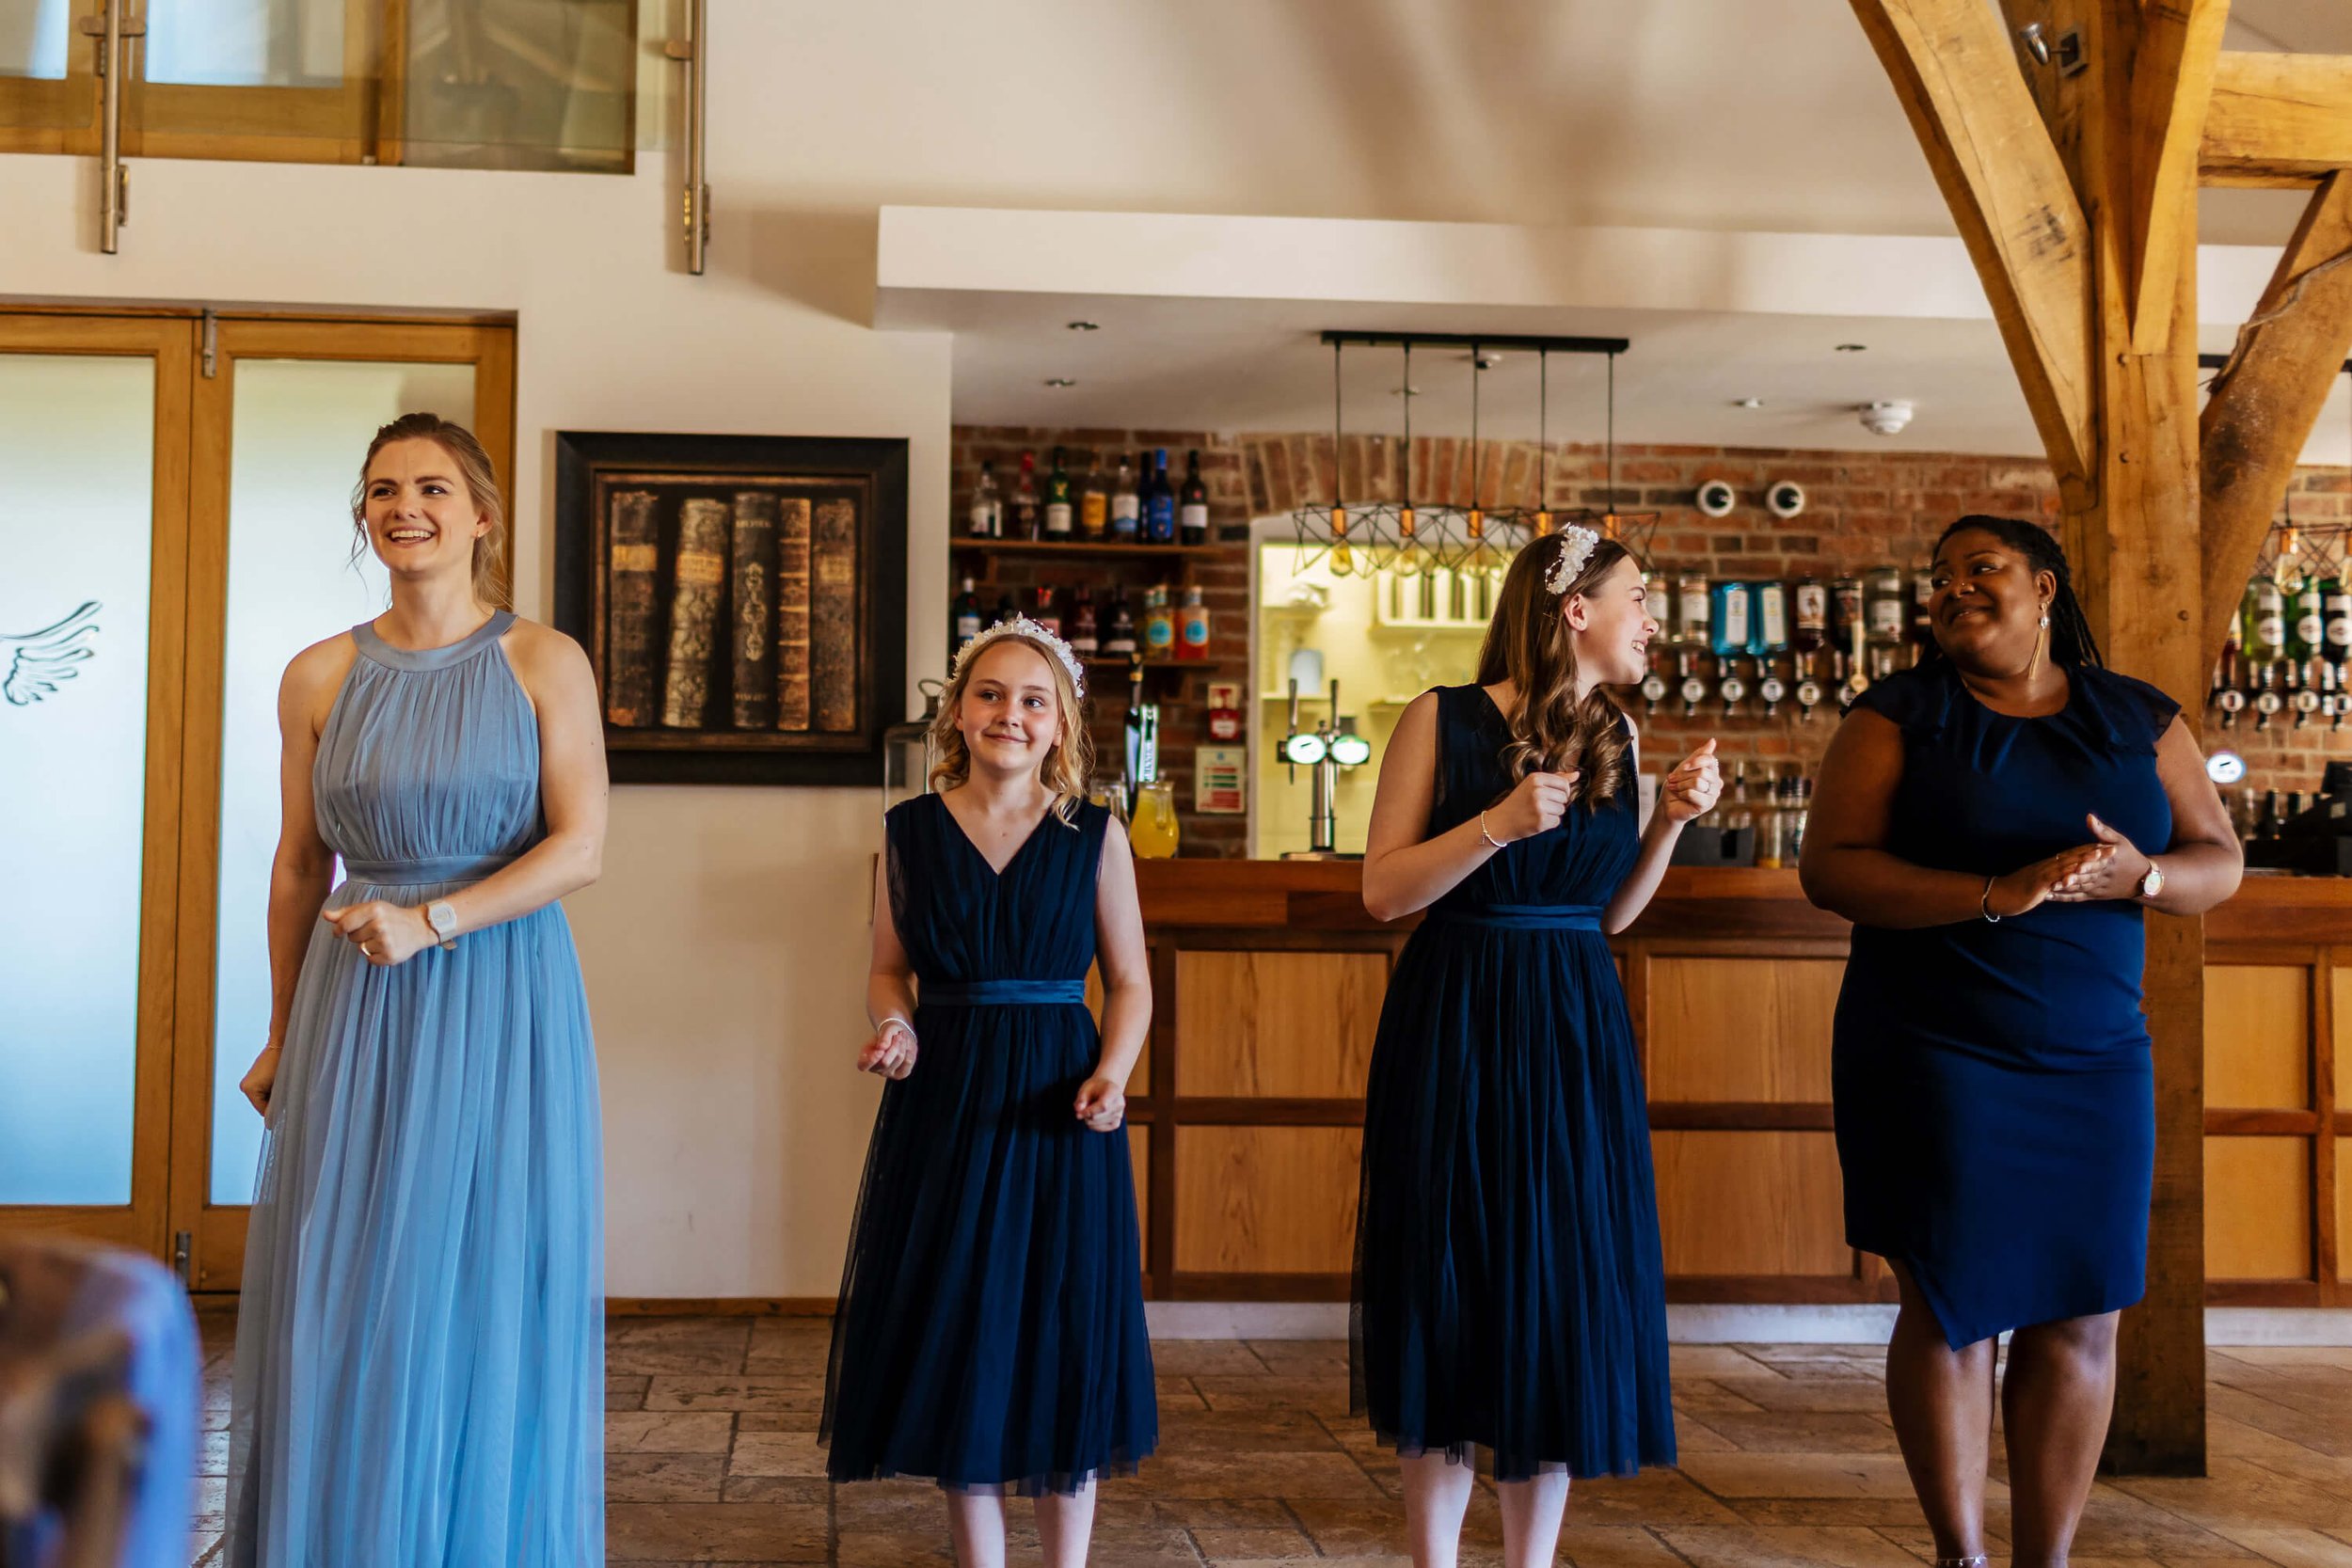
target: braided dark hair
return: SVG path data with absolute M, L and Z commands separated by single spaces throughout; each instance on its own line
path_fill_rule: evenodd
M 1950 538 L 1963 531 L 1979 531 L 1991 533 L 2010 548 L 2024 556 L 2032 570 L 2051 572 L 2057 581 L 2054 598 L 2049 607 L 2050 656 L 2054 663 L 2104 668 L 2104 660 L 2087 618 L 2072 586 L 2070 566 L 2059 542 L 2047 530 L 2028 520 L 1988 515 L 1964 515 L 1940 534 L 1933 552 L 1938 555 Z M 1939 644 L 1931 640 L 1921 653 L 1921 664 L 1947 657 Z

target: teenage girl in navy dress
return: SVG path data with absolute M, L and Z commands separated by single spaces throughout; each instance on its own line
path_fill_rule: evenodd
M 1935 643 L 1919 666 L 1869 688 L 1828 750 L 1801 866 L 1808 896 L 1855 924 L 1834 1038 L 1834 1096 L 1850 1243 L 1887 1259 L 1901 1298 L 1885 1370 L 1890 1412 L 1942 1565 L 1983 1568 L 1982 1504 L 1994 1410 L 1996 1336 L 2014 1329 L 2001 1389 L 2016 1564 L 2062 1563 L 2090 1489 L 2112 1407 L 2117 1313 L 2143 1293 L 2154 1133 L 2149 1038 L 2142 1012 L 2145 909 L 2194 916 L 2231 895 L 2242 872 L 2239 846 L 2176 703 L 2151 686 L 2104 670 L 2057 542 L 2029 521 L 1968 515 L 1946 531 L 1934 557 L 1930 609 Z
M 1132 1471 L 1156 1443 L 1156 1412 L 1122 1091 L 1149 1028 L 1151 994 L 1133 861 L 1119 822 L 1084 798 L 1088 756 L 1079 664 L 1064 642 L 1023 619 L 984 633 L 959 657 L 932 736 L 942 757 L 928 793 L 890 812 L 875 915 L 867 1011 L 875 1028 L 858 1066 L 885 1076 L 836 1319 L 821 1430 L 834 1480 L 933 1476 L 946 1490 L 957 1559 L 967 1568 L 999 1568 L 1005 1558 L 1004 1492 L 1030 1494 L 1048 1568 L 1075 1568 L 1086 1560 L 1099 1474 Z M 1100 1033 L 1085 1004 L 1086 974 L 1099 958 L 1105 992 Z
M 1629 926 L 1655 892 L 1684 824 L 1714 805 L 1721 784 L 1711 740 L 1670 773 L 1647 831 L 1639 828 L 1633 728 L 1602 688 L 1640 681 L 1656 630 L 1639 566 L 1622 545 L 1573 527 L 1520 550 L 1505 580 L 1474 684 L 1422 694 L 1403 714 L 1381 768 L 1363 874 L 1366 909 L 1381 920 L 1426 911 L 1401 954 L 1384 1003 L 1368 1084 L 1352 1351 L 1357 1405 L 1400 1455 L 1411 1551 L 1418 1568 L 1451 1568 L 1473 1481 L 1472 1449 L 1488 1448 L 1500 1492 L 1507 1568 L 1551 1563 L 1571 1475 L 1622 1474 L 1674 1460 L 1660 1241 L 1642 1075 L 1621 984 L 1605 936 Z

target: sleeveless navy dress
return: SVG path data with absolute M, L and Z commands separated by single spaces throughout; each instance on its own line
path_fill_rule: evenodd
M 1403 948 L 1385 998 L 1368 1083 L 1351 1344 L 1354 1402 L 1381 1438 L 1407 1455 L 1442 1451 L 1459 1462 L 1487 1447 L 1497 1480 L 1517 1481 L 1563 1466 L 1575 1476 L 1619 1474 L 1675 1462 L 1661 1250 L 1642 1073 L 1620 980 L 1598 917 L 1638 857 L 1637 792 L 1629 776 L 1613 800 L 1591 809 L 1573 804 L 1558 828 L 1509 845 L 1432 905 Z M 1429 836 L 1476 817 L 1513 786 L 1502 759 L 1510 731 L 1491 698 L 1477 685 L 1438 690 L 1438 759 Z
M 1955 1350 L 2014 1327 L 2117 1310 L 2143 1294 L 2154 1136 L 2150 1042 L 2141 1006 L 2145 916 L 2136 902 L 2046 903 L 2026 915 L 1900 931 L 1856 926 L 1835 1025 L 1834 1094 L 1849 1243 L 1906 1264 Z M 2091 841 L 2085 816 L 2094 812 L 2151 856 L 2169 848 L 2174 827 L 2153 752 L 2179 706 L 2152 686 L 2096 668 L 2071 667 L 2066 708 L 2044 718 L 2005 717 L 1978 701 L 1942 659 L 1873 685 L 1858 702 L 1900 727 L 1904 759 L 1884 848 L 1911 863 L 1986 878 Z
M 1157 1444 L 1154 1378 L 1143 1310 L 1136 1200 L 1126 1130 L 1091 1132 L 1074 1118 L 1073 1100 L 1098 1061 L 1099 1033 L 1085 1002 L 1085 978 L 1096 954 L 1096 890 L 1108 812 L 1082 803 L 1068 821 L 1049 812 L 998 875 L 934 794 L 896 806 L 884 822 L 891 916 L 918 979 L 917 1062 L 907 1079 L 886 1082 L 875 1124 L 835 1320 L 820 1433 L 834 1481 L 922 1475 L 951 1488 L 1073 1493 L 1104 1471 L 1129 1473 Z

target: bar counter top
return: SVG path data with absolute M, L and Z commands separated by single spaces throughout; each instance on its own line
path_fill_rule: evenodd
M 1360 861 L 1177 860 L 1138 862 L 1139 889 L 1145 922 L 1152 928 L 1211 927 L 1232 930 L 1409 930 L 1417 916 L 1384 925 L 1373 919 L 1362 907 Z M 1673 867 L 1629 936 L 1658 937 L 1684 932 L 1723 939 L 1842 938 L 1848 923 L 1805 902 L 1795 870 Z M 2290 877 L 2249 874 L 2236 895 L 2206 917 L 2207 939 L 2222 942 L 2352 942 L 2352 879 Z

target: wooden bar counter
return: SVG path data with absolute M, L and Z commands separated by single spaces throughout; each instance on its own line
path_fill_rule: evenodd
M 1139 865 L 1156 1000 L 1152 1039 L 1131 1085 L 1130 1110 L 1152 1293 L 1170 1299 L 1343 1300 L 1351 1266 L 1364 1085 L 1388 973 L 1413 923 L 1378 924 L 1363 911 L 1358 863 L 1176 860 Z M 1670 1299 L 1689 1302 L 1816 1303 L 1893 1300 L 1883 1266 L 1845 1246 L 1830 1101 L 1830 1030 L 1847 948 L 1847 924 L 1806 904 L 1793 871 L 1674 869 L 1641 922 L 1613 941 L 1645 1072 Z M 2292 1306 L 2352 1304 L 2352 1258 L 2339 1243 L 2352 1215 L 2352 880 L 2249 878 L 2241 895 L 2207 919 L 2206 1190 L 2208 1300 L 2217 1303 Z

